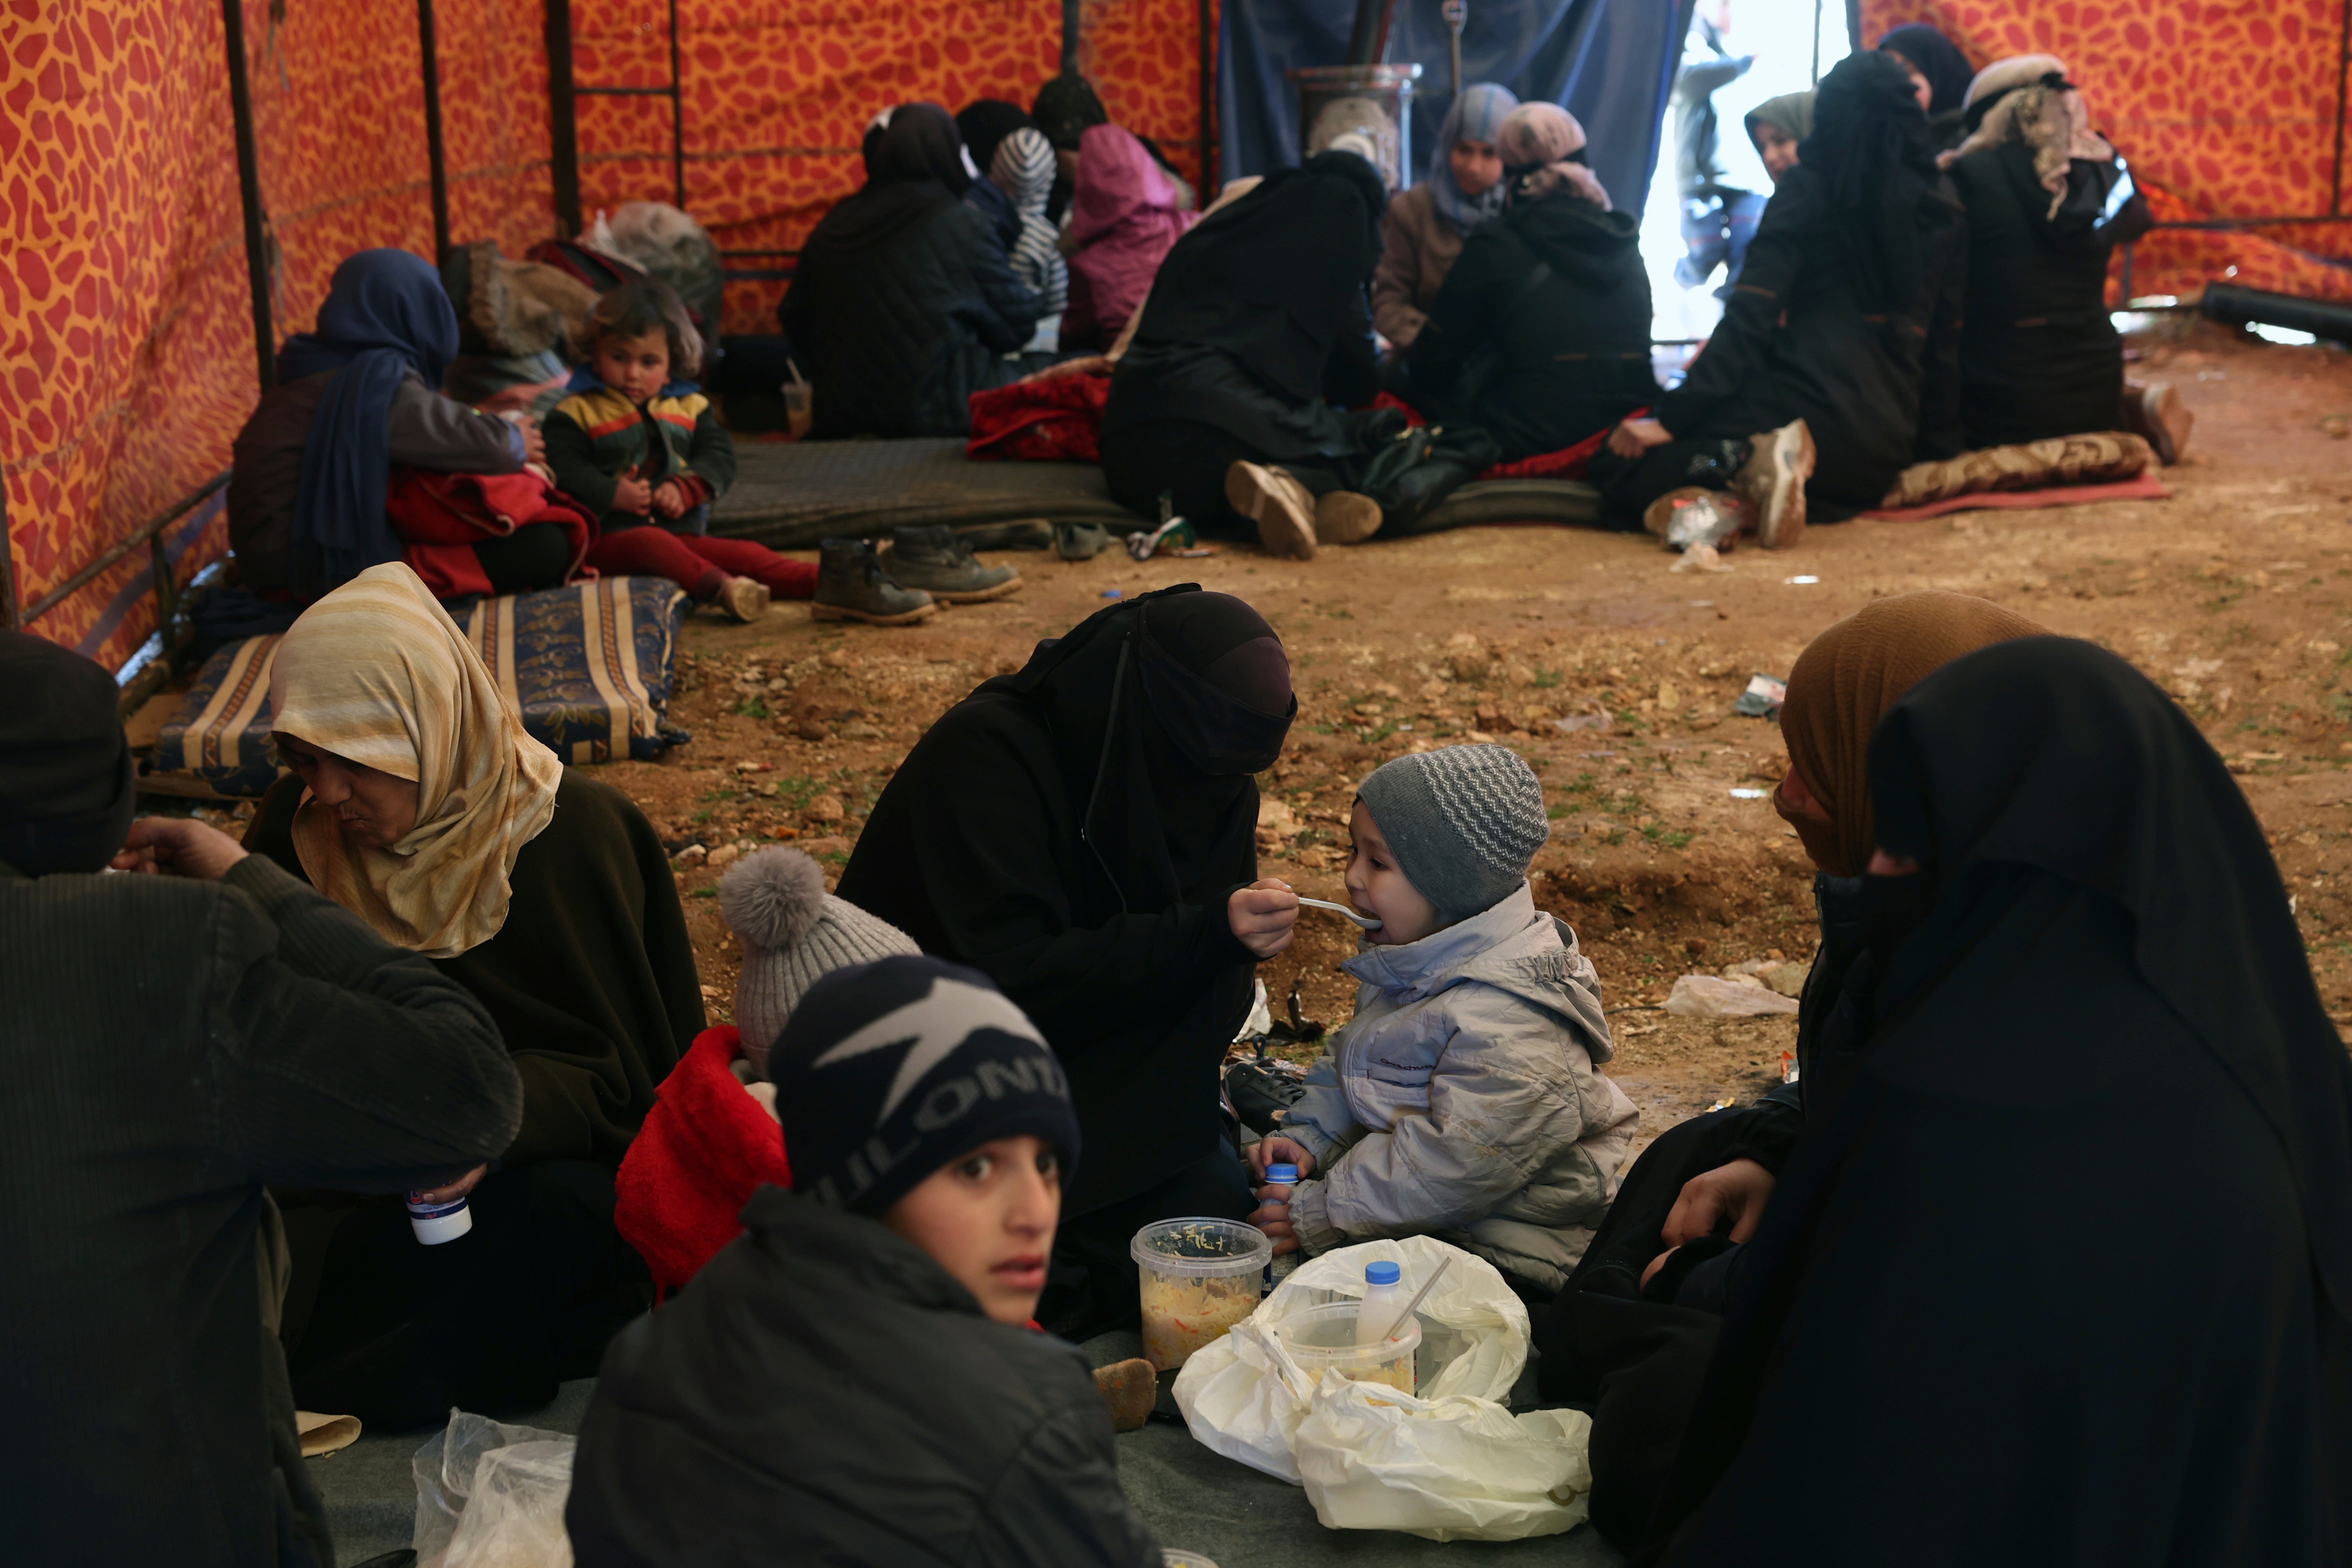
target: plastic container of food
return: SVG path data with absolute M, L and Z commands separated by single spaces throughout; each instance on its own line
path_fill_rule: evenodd
M 1180 1368 L 1194 1352 L 1220 1338 L 1255 1311 L 1272 1245 L 1263 1232 L 1244 1223 L 1209 1217 L 1183 1217 L 1157 1222 L 1138 1231 L 1129 1249 L 1139 1268 L 1144 1355 L 1158 1371 Z
M 1416 1357 L 1422 1335 L 1418 1318 L 1410 1319 L 1397 1337 L 1382 1345 L 1357 1344 L 1359 1303 L 1346 1301 L 1293 1311 L 1279 1321 L 1281 1342 L 1304 1372 L 1319 1383 L 1324 1372 L 1336 1370 L 1351 1380 L 1381 1383 L 1405 1394 L 1417 1393 Z M 1401 1309 L 1401 1304 L 1391 1304 L 1382 1310 L 1385 1317 Z

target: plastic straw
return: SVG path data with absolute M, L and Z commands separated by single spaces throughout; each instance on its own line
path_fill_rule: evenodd
M 1422 1288 L 1410 1300 L 1400 1316 L 1394 1321 L 1381 1342 L 1384 1343 L 1393 1342 L 1405 1323 L 1412 1320 L 1418 1307 L 1446 1272 L 1452 1262 L 1452 1257 L 1446 1257 Z

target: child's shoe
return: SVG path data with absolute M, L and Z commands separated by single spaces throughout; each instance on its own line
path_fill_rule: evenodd
M 1319 545 L 1355 545 L 1377 534 L 1384 519 L 1381 504 L 1367 495 L 1339 489 L 1322 496 L 1315 502 L 1315 534 Z
M 830 539 L 822 541 L 818 581 L 812 604 L 812 618 L 822 621 L 854 620 L 879 626 L 909 625 L 928 618 L 939 609 L 929 593 L 902 587 L 883 567 L 875 544 L 871 541 Z
M 767 613 L 772 602 L 772 592 L 766 585 L 748 577 L 730 576 L 723 582 L 715 602 L 734 619 L 746 624 L 757 622 Z
M 1011 567 L 989 567 L 978 562 L 971 545 L 945 524 L 894 527 L 889 573 L 903 587 L 928 592 L 936 600 L 950 605 L 992 601 L 1018 592 L 1022 584 L 1020 574 Z
M 1261 545 L 1269 553 L 1282 558 L 1312 560 L 1317 551 L 1317 500 L 1299 480 L 1281 468 L 1235 460 L 1227 469 L 1225 497 L 1234 509 L 1257 525 Z
M 1777 430 L 1752 437 L 1751 455 L 1734 479 L 1734 489 L 1747 500 L 1755 512 L 1758 539 L 1766 549 L 1790 549 L 1801 538 L 1806 523 L 1805 485 L 1814 469 L 1816 451 L 1806 422 L 1800 418 Z

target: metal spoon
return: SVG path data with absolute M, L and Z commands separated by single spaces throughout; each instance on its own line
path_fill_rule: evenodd
M 1301 905 L 1323 910 L 1342 915 L 1365 931 L 1376 931 L 1381 929 L 1382 923 L 1379 919 L 1365 916 L 1348 906 L 1327 900 L 1300 896 L 1298 900 Z

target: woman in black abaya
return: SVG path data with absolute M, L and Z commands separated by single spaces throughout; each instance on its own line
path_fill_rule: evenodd
M 1819 1109 L 1771 1197 L 1672 1485 L 1652 1525 L 1652 1560 L 1670 1563 L 2341 1563 L 2352 1543 L 2352 1069 L 2313 985 L 2295 924 L 2257 822 L 2211 749 L 2171 701 L 2122 660 L 2084 642 L 2042 637 L 2006 642 L 1954 661 L 1919 683 L 1882 721 L 1869 760 L 1878 845 L 1866 894 L 1889 963 L 1857 1025 L 1860 1056 L 1837 1105 Z
M 1043 1030 L 1066 1068 L 1087 1152 L 1067 1181 L 1052 1276 L 1038 1314 L 1047 1327 L 1074 1339 L 1135 1322 L 1138 1285 L 1127 1245 L 1142 1224 L 1184 1215 L 1243 1218 L 1255 1206 L 1220 1116 L 1219 1067 L 1251 1004 L 1255 964 L 1286 947 L 1298 901 L 1283 883 L 1256 879 L 1257 774 L 1276 761 L 1296 709 L 1286 658 L 1271 626 L 1242 600 L 1184 584 L 1108 608 L 1039 647 L 1022 671 L 984 683 L 929 729 L 884 790 L 839 884 L 838 896 L 901 928 L 925 950 L 986 973 Z

